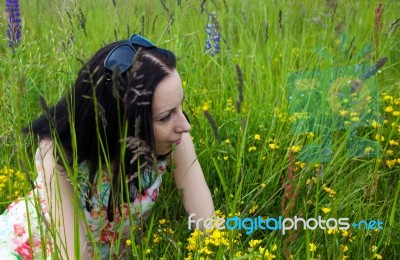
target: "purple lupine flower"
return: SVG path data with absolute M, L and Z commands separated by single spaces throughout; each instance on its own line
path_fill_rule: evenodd
M 217 13 L 213 12 L 209 15 L 208 19 L 208 23 L 206 27 L 206 31 L 207 35 L 206 42 L 205 51 L 211 55 L 215 55 L 219 53 L 220 45 L 219 46 L 220 39 L 220 35 L 218 29 L 218 24 L 216 18 L 216 14 Z
M 21 21 L 20 16 L 19 1 L 17 0 L 6 0 L 6 9 L 8 25 L 7 34 L 9 45 L 14 51 L 17 46 L 21 36 Z

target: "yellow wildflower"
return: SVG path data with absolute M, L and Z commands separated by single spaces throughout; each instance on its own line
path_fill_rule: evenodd
M 278 145 L 274 143 L 270 143 L 269 145 L 270 149 L 275 150 L 275 149 L 279 149 L 279 146 Z
M 161 224 L 161 225 L 166 223 L 167 222 L 166 219 L 161 219 L 160 221 L 159 219 L 159 224 Z
M 390 145 L 395 146 L 399 145 L 399 142 L 394 140 L 390 140 L 389 143 Z
M 383 259 L 383 257 L 379 254 L 375 253 L 373 256 L 373 258 L 378 259 Z
M 209 102 L 205 102 L 203 105 L 202 109 L 204 110 L 202 111 L 208 111 L 210 107 L 210 106 Z
M 344 237 L 348 237 L 349 235 L 348 231 L 346 230 L 342 230 L 342 236 Z
M 254 136 L 254 140 L 258 140 L 256 141 L 261 140 L 261 138 L 259 134 L 255 134 Z
M 309 245 L 310 249 L 310 252 L 315 252 L 317 247 L 314 243 L 310 243 Z
M 132 245 L 132 241 L 128 239 L 126 241 L 126 245 L 128 246 Z
M 345 117 L 348 113 L 349 112 L 345 110 L 341 110 L 340 113 L 342 117 Z
M 300 145 L 294 145 L 296 146 L 291 146 L 290 149 L 292 151 L 295 153 L 299 152 L 301 150 L 302 146 Z
M 306 165 L 306 164 L 307 163 L 298 161 L 294 163 L 296 164 L 294 165 L 298 166 L 303 169 Z
M 256 146 L 251 146 L 250 148 L 249 146 L 248 152 L 255 151 L 257 149 Z
M 230 144 L 230 142 L 229 138 L 225 140 L 225 144 Z
M 332 210 L 330 208 L 325 207 L 321 209 L 326 215 L 328 213 Z
M 338 232 L 338 228 L 334 228 L 332 229 L 328 229 L 328 234 L 336 234 Z
M 372 125 L 373 128 L 376 128 L 380 126 L 380 124 L 375 120 L 373 120 L 371 125 Z
M 9 179 L 8 176 L 2 175 L 0 175 L 0 182 L 3 183 L 7 181 Z
M 259 248 L 259 252 L 263 257 L 263 259 L 270 260 L 275 259 L 276 257 L 276 256 L 269 252 L 269 250 L 265 248 L 260 246 Z
M 209 250 L 205 245 L 204 247 L 200 248 L 199 253 L 202 254 L 200 253 L 204 253 L 208 255 L 214 254 L 213 253 L 213 251 Z
M 163 239 L 157 234 L 153 234 L 153 243 L 157 243 L 161 241 Z
M 262 241 L 262 240 L 253 239 L 249 241 L 249 244 L 250 248 L 253 248 L 260 244 Z
M 188 244 L 186 248 L 190 251 L 195 251 L 197 247 L 199 241 L 200 235 L 204 234 L 203 233 L 197 229 L 193 231 L 188 239 L 187 238 Z
M 384 101 L 392 101 L 393 99 L 393 97 L 388 95 L 385 95 L 383 98 Z
M 172 228 L 168 228 L 163 230 L 165 231 L 165 232 L 170 234 L 174 234 L 175 232 Z
M 350 117 L 358 117 L 359 115 L 359 113 L 357 112 L 351 112 L 350 115 Z
M 25 180 L 25 174 L 20 171 L 17 171 L 15 175 L 16 175 L 18 179 L 23 180 Z
M 377 134 L 376 133 L 375 138 L 377 141 L 384 141 L 385 140 L 384 136 L 379 136 L 381 135 Z
M 331 197 L 331 198 L 335 196 L 336 195 L 336 191 L 335 191 L 332 189 L 326 186 L 326 184 L 323 184 L 322 188 L 328 193 L 329 193 L 329 197 Z
M 393 107 L 391 106 L 389 106 L 385 108 L 385 112 L 386 112 L 390 113 L 394 111 Z
M 189 252 L 187 257 L 183 259 L 186 260 L 193 260 L 193 256 L 192 252 Z
M 341 244 L 340 246 L 340 250 L 343 252 L 347 252 L 348 250 L 348 246 Z
M 151 253 L 151 249 L 146 249 L 145 254 L 150 254 Z
M 364 149 L 364 153 L 368 154 L 369 153 L 373 152 L 374 150 L 372 147 L 368 146 Z
M 225 218 L 225 216 L 222 212 L 222 211 L 218 209 L 218 210 L 215 211 L 215 215 L 222 218 Z
M 213 229 L 212 232 L 209 237 L 206 237 L 206 244 L 208 244 L 210 243 L 216 246 L 224 245 L 227 246 L 229 245 L 229 242 L 227 238 L 227 233 L 218 229 Z
M 254 205 L 253 206 L 249 211 L 249 214 L 252 214 L 258 209 L 258 205 L 256 204 Z
M 223 158 L 224 160 L 228 160 L 228 156 L 224 156 Z
M 390 168 L 394 167 L 397 161 L 396 159 L 392 160 L 386 160 L 386 165 Z

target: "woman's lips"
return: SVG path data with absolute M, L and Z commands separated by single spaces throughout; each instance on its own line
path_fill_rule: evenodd
M 173 143 L 177 145 L 181 142 L 181 138 L 177 140 L 173 142 Z

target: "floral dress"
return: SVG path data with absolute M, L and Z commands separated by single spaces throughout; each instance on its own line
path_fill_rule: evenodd
M 78 178 L 80 185 L 80 195 L 79 202 L 85 216 L 85 222 L 88 240 L 88 245 L 89 259 L 99 259 L 110 258 L 115 252 L 119 252 L 122 248 L 116 248 L 116 244 L 126 244 L 122 242 L 129 238 L 133 228 L 148 216 L 157 198 L 162 180 L 162 176 L 166 171 L 166 161 L 158 161 L 157 166 L 158 170 L 152 170 L 144 171 L 141 175 L 141 192 L 129 190 L 135 197 L 130 203 L 123 203 L 120 207 L 120 211 L 115 211 L 113 221 L 108 221 L 107 208 L 110 189 L 110 176 L 104 172 L 101 174 L 97 173 L 97 180 L 94 184 L 95 189 L 91 198 L 91 211 L 86 209 L 86 192 L 89 186 L 87 178 L 89 171 L 89 167 L 85 162 L 80 164 Z M 24 197 L 13 202 L 0 217 L 0 260 L 15 259 L 52 259 L 54 248 L 51 232 L 49 228 L 50 219 L 47 203 L 43 196 L 44 176 L 40 154 L 38 149 L 35 158 L 36 169 L 38 174 L 35 184 L 35 188 Z

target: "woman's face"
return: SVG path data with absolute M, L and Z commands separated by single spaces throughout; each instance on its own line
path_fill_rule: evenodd
M 171 150 L 173 145 L 179 145 L 183 133 L 190 131 L 191 127 L 183 113 L 182 109 L 183 95 L 182 83 L 178 72 L 175 70 L 158 84 L 153 95 L 153 105 L 152 109 L 153 113 L 153 122 L 155 142 L 155 151 L 157 155 L 163 155 L 169 153 Z

